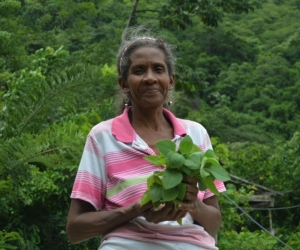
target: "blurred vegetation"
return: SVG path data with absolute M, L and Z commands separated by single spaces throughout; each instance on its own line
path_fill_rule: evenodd
M 66 236 L 65 225 L 70 201 L 69 197 L 87 134 L 94 125 L 115 115 L 117 78 L 115 59 L 121 34 L 128 22 L 134 0 L 100 0 L 86 1 L 0 0 L 0 222 L 0 249 L 97 249 L 100 239 L 92 239 L 77 245 L 71 245 Z M 211 5 L 203 5 L 198 12 L 193 0 L 186 1 L 187 5 L 181 6 L 179 0 L 171 0 L 164 2 L 146 0 L 138 5 L 133 24 L 147 22 L 154 27 L 161 26 L 157 33 L 177 47 L 176 91 L 173 110 L 178 117 L 194 120 L 204 125 L 212 138 L 215 151 L 230 173 L 286 194 L 282 197 L 276 198 L 275 207 L 292 207 L 300 204 L 300 132 L 300 0 L 240 1 L 221 1 L 225 3 L 221 7 L 218 1 L 210 1 Z M 220 196 L 224 222 L 218 238 L 218 245 L 221 249 L 288 249 L 260 229 L 241 213 L 227 200 Z M 273 211 L 273 226 L 277 229 L 276 236 L 296 250 L 300 244 L 299 235 L 300 207 Z M 247 207 L 247 199 L 254 191 L 254 187 L 240 188 L 228 183 L 227 195 L 243 207 Z M 264 227 L 269 228 L 269 220 L 266 211 L 248 211 Z

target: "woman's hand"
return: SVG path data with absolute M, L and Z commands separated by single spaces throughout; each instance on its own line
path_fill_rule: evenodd
M 184 217 L 186 215 L 186 211 L 180 210 L 175 210 L 175 207 L 173 202 L 168 202 L 156 209 L 153 206 L 151 202 L 150 202 L 139 208 L 139 210 L 141 213 L 146 219 L 149 222 L 157 223 L 165 221 L 175 221 L 179 219 Z
M 188 175 L 184 175 L 182 182 L 186 184 L 186 192 L 184 198 L 184 202 L 182 203 L 178 206 L 180 210 L 187 211 L 195 211 L 198 207 L 198 197 L 197 199 L 198 192 L 197 179 L 189 176 Z
M 202 226 L 210 235 L 214 236 L 218 231 L 221 225 L 222 219 L 217 197 L 216 196 L 212 196 L 201 201 L 198 198 L 198 188 L 196 179 L 185 175 L 182 182 L 187 184 L 186 189 L 186 193 L 184 198 L 184 202 L 178 205 L 178 208 L 183 211 L 188 211 L 193 219 L 195 224 Z
M 164 221 L 175 221 L 179 219 L 184 217 L 188 211 L 194 211 L 197 207 L 197 196 L 198 194 L 197 179 L 184 175 L 182 182 L 186 184 L 186 192 L 184 198 L 184 203 L 178 205 L 180 209 L 176 210 L 173 202 L 167 202 L 157 209 L 154 208 L 151 202 L 148 203 L 141 207 L 136 203 L 136 208 L 139 213 L 145 217 L 148 222 L 158 223 Z
M 222 219 L 217 197 L 216 196 L 212 196 L 201 201 L 198 198 L 198 184 L 197 179 L 189 176 L 184 176 L 182 182 L 186 184 L 186 191 L 183 202 L 184 203 L 178 204 L 178 210 L 175 210 L 174 202 L 167 202 L 160 210 L 154 209 L 152 203 L 150 202 L 146 204 L 141 207 L 138 202 L 134 205 L 136 212 L 137 216 L 141 215 L 145 217 L 147 221 L 155 223 L 166 221 L 174 221 L 184 217 L 188 212 L 193 219 L 195 224 L 202 226 L 210 235 L 214 236 L 218 231 L 221 225 Z

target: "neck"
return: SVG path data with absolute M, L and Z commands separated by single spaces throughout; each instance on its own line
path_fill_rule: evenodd
M 134 129 L 143 127 L 154 132 L 163 129 L 167 126 L 168 127 L 170 126 L 169 122 L 166 119 L 163 114 L 163 107 L 155 108 L 151 109 L 142 109 L 142 110 L 136 107 L 132 107 L 131 110 L 131 116 L 130 114 L 131 119 L 131 123 Z

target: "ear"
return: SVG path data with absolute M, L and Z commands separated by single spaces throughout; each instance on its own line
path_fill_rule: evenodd
M 175 76 L 173 73 L 170 77 L 169 90 L 172 90 L 174 87 L 175 80 Z
M 129 88 L 127 83 L 125 79 L 121 76 L 120 75 L 118 79 L 119 85 L 121 88 L 123 92 L 123 93 L 127 93 L 129 92 Z

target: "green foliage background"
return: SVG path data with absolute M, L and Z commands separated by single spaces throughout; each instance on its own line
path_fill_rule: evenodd
M 0 0 L 0 223 L 0 249 L 96 249 L 100 239 L 94 239 L 72 246 L 67 239 L 65 231 L 66 219 L 70 201 L 69 197 L 87 134 L 92 126 L 115 115 L 117 78 L 115 59 L 121 35 L 127 23 L 134 1 L 130 0 L 72 1 L 53 0 L 49 1 L 35 0 L 16 1 L 10 0 Z M 158 33 L 177 46 L 176 90 L 173 110 L 177 116 L 194 120 L 204 125 L 212 138 L 215 150 L 227 171 L 248 180 L 285 193 L 282 197 L 276 197 L 275 207 L 288 207 L 300 204 L 300 133 L 300 4 L 299 0 L 249 1 L 256 7 L 263 3 L 262 7 L 245 14 L 245 9 L 241 9 L 240 14 L 234 14 L 242 1 L 232 1 L 235 11 L 223 6 L 206 13 L 219 13 L 212 19 L 190 7 L 191 13 L 183 8 L 174 8 L 180 1 L 168 1 L 166 5 L 157 0 L 140 2 L 134 24 L 151 20 L 150 26 L 163 26 Z M 223 225 L 218 237 L 219 249 L 288 249 L 260 229 L 221 196 L 220 200 L 223 214 Z M 273 211 L 273 226 L 277 229 L 276 236 L 295 250 L 300 245 L 299 236 L 300 207 Z M 240 188 L 229 184 L 227 194 L 243 207 L 247 207 L 247 198 L 255 190 L 251 186 Z M 250 215 L 265 227 L 269 227 L 267 211 L 250 211 Z M 177 11 L 176 18 L 168 19 L 171 14 L 163 8 L 169 4 L 174 7 L 167 9 Z M 218 20 L 217 27 L 206 26 L 202 23 L 213 25 L 208 20 Z M 166 15 L 162 19 L 160 9 Z

